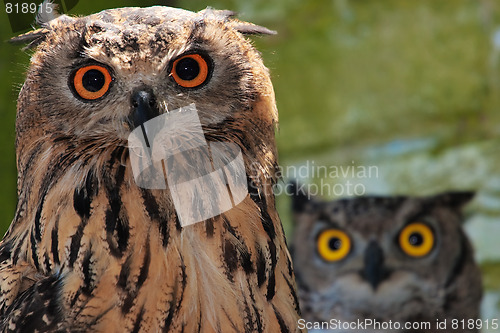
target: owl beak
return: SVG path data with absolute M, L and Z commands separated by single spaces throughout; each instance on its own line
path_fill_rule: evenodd
M 384 256 L 383 251 L 376 241 L 371 241 L 365 251 L 364 262 L 364 268 L 361 273 L 361 276 L 372 286 L 373 290 L 376 290 L 380 283 L 387 278 L 390 274 L 389 270 L 384 266 Z
M 131 103 L 132 109 L 131 113 L 129 117 L 129 122 L 132 128 L 136 128 L 142 125 L 146 122 L 156 117 L 160 114 L 157 104 L 156 99 L 152 90 L 148 88 L 141 88 L 134 92 L 131 97 Z

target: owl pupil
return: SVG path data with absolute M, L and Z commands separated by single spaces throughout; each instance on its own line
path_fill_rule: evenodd
M 338 250 L 340 249 L 342 245 L 342 241 L 338 238 L 334 237 L 329 240 L 329 248 L 332 250 Z
M 409 238 L 409 241 L 412 246 L 418 246 L 422 245 L 423 241 L 423 238 L 421 234 L 417 233 L 412 233 Z
M 90 70 L 89 70 L 83 75 L 82 80 L 82 84 L 85 89 L 91 92 L 96 92 L 100 90 L 105 84 L 105 77 L 103 73 L 98 70 L 92 69 Z
M 177 64 L 175 69 L 177 74 L 182 80 L 189 81 L 194 79 L 198 76 L 200 72 L 200 68 L 198 62 L 195 60 L 191 58 L 187 57 L 188 58 L 181 59 Z

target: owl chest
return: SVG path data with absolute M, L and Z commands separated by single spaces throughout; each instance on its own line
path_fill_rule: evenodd
M 181 229 L 169 209 L 162 209 L 160 200 L 146 195 L 138 197 L 121 195 L 120 203 L 110 202 L 106 193 L 94 197 L 88 215 L 84 209 L 72 207 L 69 211 L 61 210 L 59 215 L 53 221 L 45 220 L 42 239 L 33 254 L 38 260 L 46 274 L 60 274 L 62 279 L 61 302 L 65 310 L 68 323 L 71 327 L 86 327 L 90 325 L 97 331 L 112 331 L 117 327 L 131 331 L 138 325 L 143 329 L 169 327 L 170 332 L 194 324 L 207 323 L 208 327 L 223 327 L 232 321 L 243 328 L 245 315 L 245 302 L 258 307 L 260 290 L 254 277 L 248 276 L 243 269 L 234 273 L 235 267 L 228 267 L 228 263 L 239 259 L 234 236 L 219 226 L 222 221 L 211 221 Z M 99 200 L 107 200 L 107 205 L 98 205 Z M 253 251 L 253 244 L 248 251 Z

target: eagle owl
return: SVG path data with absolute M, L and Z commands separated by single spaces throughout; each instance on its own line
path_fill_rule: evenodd
M 381 322 L 417 323 L 429 322 L 432 326 L 421 332 L 468 331 L 459 329 L 452 329 L 452 320 L 479 319 L 479 308 L 482 292 L 481 274 L 474 260 L 471 246 L 462 228 L 461 207 L 473 197 L 472 192 L 449 192 L 427 197 L 397 196 L 368 196 L 326 201 L 309 197 L 296 184 L 292 204 L 295 227 L 291 248 L 303 317 L 310 322 L 322 322 L 336 319 L 332 326 L 322 327 L 332 329 L 342 328 L 338 321 L 353 322 L 367 318 Z M 436 330 L 437 320 L 447 320 L 447 330 Z M 371 326 L 359 331 L 367 332 L 378 327 Z
M 195 13 L 179 9 L 158 6 L 149 8 L 117 8 L 84 17 L 58 16 L 42 24 L 41 28 L 13 39 L 34 49 L 26 80 L 19 94 L 16 127 L 16 148 L 18 175 L 18 203 L 14 219 L 0 246 L 0 326 L 3 331 L 112 332 L 296 332 L 299 315 L 293 270 L 271 188 L 276 180 L 277 161 L 274 132 L 277 121 L 277 112 L 269 74 L 259 55 L 245 35 L 274 33 L 268 29 L 235 19 L 232 12 L 208 9 Z M 132 171 L 128 138 L 133 130 L 187 105 L 196 107 L 203 139 L 210 143 L 231 143 L 240 149 L 245 169 L 244 180 L 249 192 L 237 205 L 198 223 L 184 226 L 180 222 L 169 189 L 139 187 Z M 185 155 L 184 164 L 178 168 L 187 168 L 190 162 Z

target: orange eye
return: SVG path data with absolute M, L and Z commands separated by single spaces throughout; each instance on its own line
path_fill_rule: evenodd
M 78 69 L 74 75 L 73 80 L 73 86 L 77 94 L 82 98 L 88 100 L 94 100 L 104 96 L 109 89 L 109 87 L 112 81 L 112 78 L 107 68 L 99 65 L 88 65 Z
M 207 61 L 199 54 L 190 54 L 181 57 L 175 60 L 173 64 L 171 74 L 174 79 L 176 83 L 183 87 L 188 88 L 192 88 L 197 87 L 201 85 L 206 82 L 209 72 Z
M 430 253 L 434 246 L 435 241 L 433 232 L 430 227 L 422 223 L 416 222 L 408 225 L 400 232 L 399 239 L 399 244 L 402 250 L 408 255 L 412 257 L 422 257 Z

